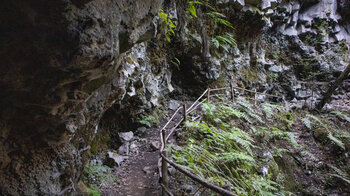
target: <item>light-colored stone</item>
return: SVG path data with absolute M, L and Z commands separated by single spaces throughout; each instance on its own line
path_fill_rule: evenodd
M 172 110 L 177 110 L 180 106 L 180 105 L 179 101 L 175 100 L 170 100 L 169 103 L 168 108 Z
M 131 132 L 121 132 L 119 133 L 119 137 L 124 141 L 131 141 L 132 140 L 134 136 L 133 132 L 129 131 Z
M 129 155 L 129 151 L 130 153 L 129 148 L 129 142 L 126 142 L 118 148 L 118 154 L 123 155 Z
M 112 151 L 108 151 L 107 154 L 107 155 L 106 159 L 105 164 L 111 167 L 116 166 L 120 166 L 121 164 L 126 158 L 125 156 L 122 156 L 117 153 Z
M 155 141 L 151 142 L 150 146 L 153 151 L 159 150 L 160 146 L 161 145 L 159 141 Z

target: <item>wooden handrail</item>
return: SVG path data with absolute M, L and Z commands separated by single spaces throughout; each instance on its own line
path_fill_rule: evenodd
M 202 101 L 195 106 L 191 111 L 188 111 L 188 114 L 192 113 L 195 109 L 197 109 L 198 106 L 202 104 L 206 101 L 208 100 L 204 100 Z
M 186 109 L 186 105 L 177 109 L 168 121 L 163 127 L 160 131 L 161 145 L 160 150 L 160 154 L 162 161 L 162 169 L 160 174 L 163 178 L 167 178 L 167 175 L 163 175 L 165 171 L 167 174 L 167 166 L 166 162 L 173 166 L 173 167 L 193 180 L 210 189 L 222 195 L 229 196 L 237 196 L 231 192 L 227 190 L 212 184 L 200 178 L 196 175 L 188 171 L 179 165 L 168 159 L 166 152 L 164 149 L 169 138 L 180 124 L 185 120 L 186 120 L 186 116 L 198 108 L 202 104 L 206 101 L 210 101 L 210 97 L 218 95 L 226 95 L 224 94 L 216 94 L 210 95 L 210 92 L 224 90 L 228 89 L 232 91 L 231 94 L 233 101 L 234 95 L 233 89 L 239 89 L 250 92 L 254 93 L 254 99 L 248 97 L 247 99 L 255 100 L 255 104 L 257 104 L 257 94 L 261 94 L 272 97 L 283 98 L 278 96 L 257 92 L 256 89 L 250 90 L 243 88 L 237 87 L 233 87 L 232 84 L 230 88 L 206 89 L 188 109 Z M 166 135 L 166 128 L 178 113 L 182 107 L 184 109 L 183 116 L 170 131 L 168 135 Z M 165 184 L 161 184 L 163 191 L 163 196 L 165 192 L 166 193 L 171 196 L 173 195 L 167 187 L 167 179 L 162 179 Z M 199 102 L 206 94 L 207 94 L 207 98 Z
M 167 158 L 161 153 L 162 154 L 160 154 L 163 159 L 176 169 L 180 171 L 182 173 L 189 177 L 193 180 L 197 182 L 215 192 L 225 196 L 238 196 L 231 192 L 218 186 L 212 184 L 202 179 L 196 175 L 188 171 L 179 165 L 175 163 Z
M 181 108 L 180 106 L 174 113 L 172 116 L 168 121 L 163 127 L 160 131 L 161 131 L 167 127 L 167 126 L 179 111 Z
M 161 141 L 163 141 L 163 136 L 162 132 L 168 125 L 176 115 L 178 113 L 181 108 L 180 106 L 174 113 L 168 121 L 163 127 L 160 131 L 160 137 Z M 164 145 L 166 145 L 162 142 L 161 145 L 160 149 L 164 149 Z
M 207 93 L 209 89 L 206 89 L 198 99 L 187 109 L 187 111 L 191 110 L 194 105 Z
M 210 89 L 210 91 L 213 91 L 211 92 L 216 91 L 224 90 L 228 89 L 228 87 L 224 87 L 222 88 Z
M 165 141 L 167 141 L 172 134 L 175 130 L 182 122 L 184 119 L 182 118 L 170 131 L 168 135 L 169 136 L 167 136 Z
M 161 183 L 160 186 L 161 184 L 161 186 L 164 190 L 169 196 L 174 196 L 170 191 L 165 185 Z

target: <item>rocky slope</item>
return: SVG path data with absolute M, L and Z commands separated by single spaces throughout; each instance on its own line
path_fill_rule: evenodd
M 350 4 L 344 0 L 310 0 L 306 1 L 266 0 L 261 1 L 249 0 L 226 0 L 211 2 L 213 6 L 227 16 L 227 20 L 233 23 L 237 47 L 227 46 L 227 51 L 220 49 L 221 56 L 216 55 L 210 39 L 225 29 L 211 22 L 206 15 L 208 8 L 198 8 L 198 19 L 186 13 L 187 1 L 137 0 L 75 0 L 45 1 L 31 0 L 25 1 L 15 0 L 3 2 L 0 7 L 0 22 L 0 38 L 2 45 L 0 52 L 0 96 L 0 193 L 17 195 L 50 194 L 62 194 L 76 190 L 74 185 L 80 180 L 83 166 L 92 147 L 92 141 L 98 133 L 109 133 L 117 144 L 115 132 L 135 129 L 143 114 L 152 112 L 154 108 L 161 108 L 166 96 L 191 95 L 196 94 L 198 87 L 215 86 L 225 86 L 229 83 L 247 88 L 257 88 L 261 91 L 285 94 L 287 99 L 309 100 L 311 104 L 319 98 L 323 88 L 308 85 L 309 81 L 328 82 L 335 78 L 347 65 L 350 39 L 350 27 L 349 22 Z M 157 26 L 157 18 L 161 5 L 176 25 L 176 32 L 170 43 L 164 40 L 161 27 Z M 340 90 L 336 98 L 341 99 L 349 99 L 349 81 Z M 176 57 L 181 63 L 176 66 L 171 62 Z M 309 72 L 317 72 L 312 76 Z

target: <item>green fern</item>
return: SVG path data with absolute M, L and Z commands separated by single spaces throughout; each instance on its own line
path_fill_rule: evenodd
M 240 108 L 245 111 L 250 112 L 254 112 L 254 110 L 252 106 L 248 101 L 243 98 L 239 98 L 237 101 L 237 103 L 241 106 Z
M 343 113 L 339 111 L 332 111 L 331 114 L 333 114 L 340 118 L 341 119 L 346 120 L 344 121 L 350 122 L 350 117 L 344 113 Z
M 318 161 L 318 160 L 315 156 L 315 155 L 306 150 L 304 150 L 300 152 L 301 155 L 305 157 L 307 157 L 313 161 Z
M 294 133 L 290 132 L 287 132 L 286 135 L 288 136 L 288 140 L 293 147 L 300 147 L 299 143 L 296 141 L 296 137 Z
M 345 150 L 345 147 L 343 142 L 337 138 L 333 136 L 331 132 L 329 132 L 327 136 L 327 138 L 331 140 L 331 142 L 332 142 L 341 148 Z
M 248 122 L 248 123 L 252 124 L 253 122 L 250 117 L 247 113 L 242 113 L 242 118 Z
M 350 179 L 348 175 L 344 172 L 337 168 L 333 166 L 329 166 L 337 173 L 333 174 L 330 175 L 341 179 L 347 183 L 350 184 Z
M 162 8 L 158 15 L 160 20 L 160 24 L 161 30 L 162 30 L 164 35 L 168 42 L 172 42 L 171 41 L 170 37 L 174 34 L 175 34 L 174 30 L 176 26 L 175 25 L 169 17 L 168 14 L 165 13 L 163 9 Z
M 249 116 L 261 123 L 264 123 L 264 120 L 257 114 L 251 112 L 247 114 L 249 115 Z
M 275 148 L 273 155 L 273 157 L 283 157 L 281 156 L 285 153 L 289 153 L 290 151 L 288 149 L 282 148 Z
M 309 119 L 311 119 L 319 124 L 320 126 L 325 127 L 325 126 L 321 119 L 320 118 L 310 114 L 308 114 L 305 116 Z
M 206 14 L 213 20 L 215 24 L 221 24 L 232 29 L 233 29 L 233 28 L 232 24 L 228 21 L 227 22 L 226 17 L 224 14 L 217 12 L 213 11 Z
M 271 118 L 274 113 L 275 113 L 274 110 L 276 108 L 271 107 L 271 105 L 269 104 L 263 104 L 262 107 L 265 114 L 267 118 Z
M 219 50 L 221 47 L 224 51 L 229 52 L 227 45 L 234 46 L 236 46 L 236 42 L 233 36 L 233 34 L 229 33 L 226 32 L 224 35 L 218 35 L 212 38 L 211 41 L 214 47 L 215 51 L 219 54 L 218 50 Z M 221 55 L 216 55 L 219 56 Z
M 305 117 L 306 118 L 302 118 L 301 120 L 306 127 L 311 130 L 312 129 L 311 120 L 310 122 L 309 118 Z
M 254 158 L 253 157 L 242 152 L 231 151 L 231 152 L 222 153 L 221 156 L 220 160 L 221 159 L 227 162 L 238 161 L 251 162 L 251 163 L 255 162 Z

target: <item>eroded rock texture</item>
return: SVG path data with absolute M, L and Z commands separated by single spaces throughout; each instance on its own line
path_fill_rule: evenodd
M 0 194 L 26 195 L 49 194 L 63 194 L 75 190 L 75 183 L 80 180 L 83 166 L 91 143 L 97 132 L 102 130 L 107 132 L 129 128 L 138 115 L 153 107 L 159 106 L 165 96 L 174 90 L 174 95 L 195 94 L 208 86 L 221 87 L 231 84 L 247 88 L 256 88 L 261 92 L 286 95 L 287 99 L 310 100 L 315 103 L 324 89 L 315 85 L 307 86 L 311 81 L 328 82 L 335 78 L 345 67 L 349 60 L 347 55 L 350 39 L 349 10 L 349 2 L 345 0 L 311 0 L 307 1 L 287 0 L 231 0 L 211 1 L 218 10 L 227 16 L 227 20 L 233 24 L 237 47 L 226 45 L 227 50 L 219 50 L 220 56 L 215 54 L 211 38 L 223 32 L 223 28 L 212 23 L 206 16 L 206 8 L 198 8 L 198 18 L 186 16 L 187 1 L 166 1 L 163 8 L 176 25 L 176 33 L 170 44 L 162 39 L 162 35 L 157 36 L 156 17 L 164 0 L 58 0 L 54 1 L 34 0 L 13 0 L 1 2 L 0 9 L 0 123 Z M 348 81 L 342 88 L 344 92 L 337 95 L 339 99 L 350 98 Z M 312 76 L 307 73 L 318 70 L 317 76 Z M 176 58 L 180 60 L 180 64 L 170 62 Z M 265 97 L 257 97 L 263 102 Z
M 145 40 L 154 28 L 152 21 L 159 11 L 162 0 L 142 0 L 137 1 L 127 0 L 64 0 L 54 1 L 32 0 L 27 1 L 15 0 L 2 2 L 0 13 L 1 21 L 0 40 L 1 44 L 0 55 L 0 90 L 1 94 L 0 111 L 1 120 L 0 125 L 0 194 L 28 195 L 45 194 L 61 194 L 74 190 L 74 184 L 80 179 L 86 151 L 98 128 L 99 120 L 104 112 L 115 102 L 121 100 L 126 94 L 125 86 L 126 82 L 121 75 L 130 76 L 122 73 L 124 68 L 121 64 L 122 54 L 127 51 L 137 42 Z

